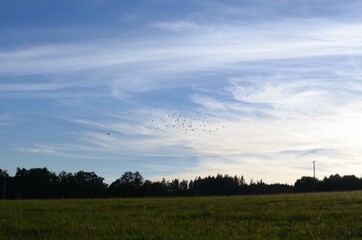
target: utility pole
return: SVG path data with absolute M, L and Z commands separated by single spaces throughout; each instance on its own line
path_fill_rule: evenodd
M 317 161 L 313 161 L 313 184 L 314 182 L 313 187 L 314 187 L 314 191 L 316 191 L 316 185 L 315 170 L 315 162 Z

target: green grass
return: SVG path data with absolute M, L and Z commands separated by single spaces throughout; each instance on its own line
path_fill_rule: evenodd
M 0 239 L 309 239 L 362 239 L 362 192 L 346 192 L 342 193 L 300 194 L 266 196 L 214 197 L 186 198 L 156 198 L 134 199 L 77 200 L 34 200 L 0 201 Z

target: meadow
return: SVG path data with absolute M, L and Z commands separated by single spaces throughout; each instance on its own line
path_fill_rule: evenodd
M 10 200 L 0 201 L 0 239 L 362 239 L 362 191 L 344 192 L 274 195 L 251 196 L 215 197 L 163 198 L 113 199 L 50 200 Z

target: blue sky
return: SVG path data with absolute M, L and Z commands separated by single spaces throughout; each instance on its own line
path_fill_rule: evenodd
M 65 1 L 26 1 L 2 0 L 0 7 L 0 167 L 14 174 L 17 167 L 45 167 L 56 172 L 63 170 L 74 172 L 79 170 L 94 171 L 111 183 L 126 170 L 139 171 L 148 179 L 174 178 L 191 179 L 195 177 L 220 174 L 243 175 L 247 179 L 262 179 L 266 182 L 292 183 L 302 175 L 312 175 L 312 161 L 317 160 L 317 177 L 338 173 L 361 176 L 362 132 L 362 20 L 360 14 L 362 6 L 361 1 L 174 1 L 156 0 L 134 1 L 79 0 Z M 177 116 L 190 126 L 175 126 Z

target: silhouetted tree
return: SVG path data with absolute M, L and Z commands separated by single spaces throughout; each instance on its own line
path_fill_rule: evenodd
M 33 168 L 28 170 L 24 169 L 17 168 L 16 174 L 14 178 L 15 182 L 15 186 L 17 190 L 18 197 L 25 198 L 49 198 L 54 197 L 55 193 L 55 188 L 57 179 L 55 173 L 47 171 L 47 168 Z
M 7 181 L 9 186 L 9 176 L 6 170 L 4 170 L 0 169 L 0 198 L 6 198 L 6 185 Z
M 362 189 L 362 180 L 352 175 L 346 176 L 341 177 L 339 174 L 334 174 L 336 175 L 331 175 L 327 178 L 328 177 L 324 177 L 323 182 L 322 181 L 320 185 L 321 185 L 320 190 L 323 191 L 340 191 L 353 190 L 357 190 Z
M 184 195 L 182 196 L 189 195 L 190 193 L 188 187 L 189 187 L 188 185 L 188 181 L 186 180 L 182 180 L 179 184 L 179 191 L 180 195 Z
M 343 188 L 342 189 L 343 191 L 348 190 L 357 190 L 362 189 L 362 180 L 357 178 L 356 176 L 352 175 L 346 175 L 348 176 L 343 176 L 342 180 L 343 184 Z
M 236 177 L 231 177 L 227 175 L 223 175 L 219 174 L 216 177 L 212 176 L 214 177 L 208 176 L 209 177 L 203 179 L 199 177 L 194 180 L 192 184 L 193 189 L 192 189 L 195 194 L 200 195 L 230 195 L 237 194 L 239 193 L 240 181 L 241 180 Z
M 79 196 L 78 189 L 79 188 L 76 183 L 76 180 L 73 174 L 72 173 L 68 173 L 64 171 L 63 171 L 59 173 L 57 177 L 57 196 L 63 198 L 72 198 L 77 197 Z
M 111 184 L 109 188 L 110 195 L 114 197 L 118 196 L 122 197 L 133 196 L 140 196 L 144 195 L 141 190 L 141 186 L 142 186 L 144 180 L 142 176 L 138 171 L 134 172 L 134 173 L 130 171 L 124 173 L 121 177 Z
M 164 179 L 157 181 L 144 180 L 143 176 L 138 172 L 126 172 L 109 186 L 103 182 L 104 178 L 98 176 L 93 172 L 88 172 L 80 171 L 74 174 L 62 171 L 57 175 L 46 168 L 32 168 L 28 170 L 24 168 L 18 168 L 14 177 L 9 176 L 6 171 L 0 169 L 0 193 L 2 192 L 5 178 L 6 178 L 6 198 L 71 198 L 118 197 L 168 196 L 211 195 L 234 195 L 257 194 L 268 194 L 298 192 L 325 191 L 335 191 L 358 190 L 362 190 L 362 179 L 352 175 L 342 176 L 337 174 L 326 177 L 321 181 L 310 177 L 303 177 L 295 182 L 294 186 L 286 184 L 267 184 L 260 179 L 255 182 L 251 179 L 250 184 L 246 184 L 244 177 L 217 174 L 217 176 L 209 176 L 204 178 L 198 177 L 190 181 L 175 179 L 168 181 Z
M 75 183 L 75 188 L 78 194 L 78 197 L 88 197 L 86 198 L 100 197 L 105 196 L 107 185 L 103 182 L 104 178 L 98 176 L 93 172 L 89 172 L 79 171 L 74 175 Z
M 9 176 L 6 170 L 4 170 L 0 169 L 0 177 L 9 177 Z
M 294 185 L 294 191 L 297 192 L 307 192 L 318 191 L 319 181 L 318 179 L 315 179 L 312 177 L 303 176 L 302 178 L 297 180 Z

